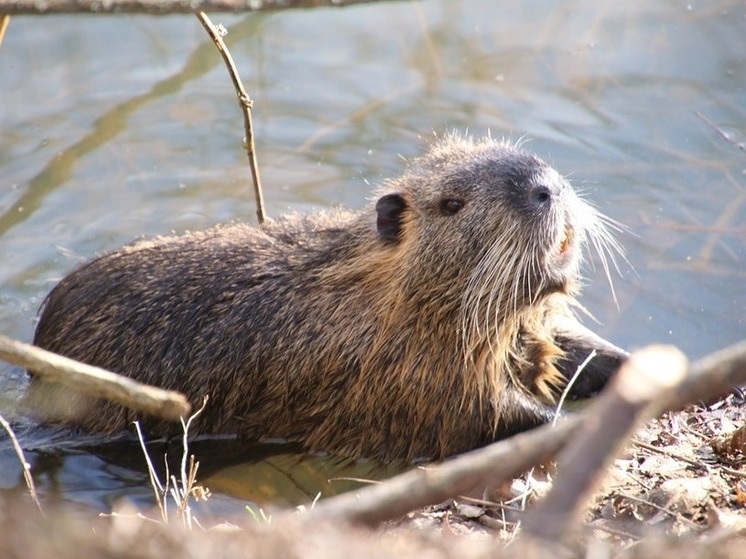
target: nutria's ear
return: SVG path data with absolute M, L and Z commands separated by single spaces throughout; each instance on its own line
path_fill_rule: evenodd
M 579 322 L 572 320 L 562 322 L 561 326 L 554 332 L 555 342 L 563 351 L 565 355 L 557 362 L 557 367 L 568 381 L 574 376 L 578 368 L 595 349 L 596 354 L 585 366 L 574 383 L 568 395 L 573 399 L 582 399 L 590 397 L 601 391 L 611 377 L 628 357 L 628 353 L 583 326 Z
M 400 194 L 387 194 L 379 199 L 376 205 L 377 219 L 377 229 L 379 234 L 384 240 L 394 242 L 398 241 L 399 236 L 402 226 L 402 221 L 401 217 L 407 206 L 405 199 Z

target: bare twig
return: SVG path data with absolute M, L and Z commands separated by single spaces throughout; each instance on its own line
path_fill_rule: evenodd
M 30 472 L 30 465 L 26 460 L 22 449 L 12 428 L 6 419 L 0 414 L 0 423 L 8 434 L 12 442 L 14 449 L 22 467 L 25 481 L 31 497 L 41 513 L 44 517 L 44 511 L 42 508 L 37 495 L 34 482 Z
M 718 469 L 723 472 L 730 475 L 744 479 L 746 479 L 746 472 L 732 468 L 721 465 L 718 465 Z
M 165 497 L 167 491 L 159 480 L 149 455 L 139 423 L 139 421 L 135 421 L 134 423 L 141 448 L 146 461 L 150 481 L 161 515 L 162 520 L 165 524 L 168 521 L 167 504 Z M 168 480 L 168 476 L 165 478 Z
M 116 402 L 137 410 L 143 411 L 170 420 L 177 421 L 183 416 L 189 415 L 190 407 L 188 401 L 182 394 L 141 384 L 129 378 L 61 356 L 34 346 L 0 336 L 0 359 L 19 366 L 25 367 L 46 380 L 69 386 L 82 393 Z
M 711 120 L 703 114 L 697 111 L 696 116 L 699 118 L 714 130 L 726 141 L 730 143 L 735 146 L 742 151 L 746 151 L 746 144 L 743 142 L 738 143 L 733 139 L 732 135 L 724 130 L 718 126 Z
M 711 465 L 665 448 L 660 448 L 638 440 L 633 440 L 634 445 L 654 453 L 660 454 L 686 463 L 698 468 L 706 469 L 710 467 L 714 467 L 723 472 L 733 476 L 746 479 L 746 472 L 728 467 L 721 464 Z
M 189 455 L 188 438 L 188 432 L 192 422 L 204 411 L 209 398 L 205 395 L 201 407 L 186 420 L 181 419 L 183 430 L 180 486 L 176 476 L 169 475 L 167 455 L 163 457 L 166 469 L 165 482 L 160 481 L 151 460 L 138 422 L 134 421 L 142 451 L 146 461 L 151 484 L 161 515 L 163 523 L 168 523 L 168 494 L 172 497 L 177 507 L 177 511 L 185 526 L 191 530 L 192 524 L 195 520 L 192 516 L 189 501 L 192 496 L 204 499 L 209 495 L 209 491 L 196 484 L 199 464 L 195 459 L 193 455 Z M 187 459 L 190 465 L 187 469 Z
M 697 523 L 670 509 L 659 505 L 649 500 L 625 493 L 617 493 L 618 497 L 643 505 L 648 506 L 682 522 L 688 524 L 693 527 L 698 527 Z
M 732 391 L 733 387 L 746 383 L 746 342 L 745 340 L 711 354 L 695 362 L 691 366 L 687 379 L 674 390 L 666 395 L 664 400 L 655 404 L 656 408 L 652 414 L 656 416 L 666 411 L 679 410 L 687 405 L 701 401 L 712 401 Z
M 530 467 L 551 458 L 580 424 L 581 416 L 577 415 L 556 426 L 547 425 L 457 457 L 441 465 L 406 472 L 383 483 L 333 497 L 320 502 L 308 518 L 343 518 L 349 521 L 373 526 L 382 521 L 399 517 L 411 510 L 440 502 L 462 493 L 466 493 L 482 483 L 489 484 L 493 480 L 503 480 L 518 476 Z
M 1 46 L 8 26 L 10 21 L 10 16 L 6 14 L 0 14 L 0 44 Z
M 244 146 L 247 152 L 253 181 L 256 204 L 256 212 L 259 224 L 264 223 L 265 215 L 263 196 L 256 155 L 253 131 L 253 123 L 251 110 L 253 103 L 243 86 L 235 65 L 222 37 L 228 32 L 221 26 L 215 27 L 204 12 L 200 11 L 196 14 L 201 23 L 213 40 L 222 56 L 234 85 L 244 120 L 245 133 Z
M 686 456 L 680 453 L 675 452 L 665 448 L 660 448 L 639 440 L 633 440 L 632 443 L 636 446 L 654 453 L 669 457 L 674 459 L 679 460 L 696 467 L 701 468 L 705 466 L 705 464 L 701 462 Z
M 154 15 L 163 15 L 179 13 L 192 13 L 200 10 L 214 12 L 249 12 L 322 7 L 340 7 L 382 1 L 380 0 L 203 0 L 192 0 L 188 2 L 181 0 L 13 0 L 0 0 L 0 11 L 11 15 L 30 14 L 89 13 L 101 14 L 112 13 L 138 13 Z

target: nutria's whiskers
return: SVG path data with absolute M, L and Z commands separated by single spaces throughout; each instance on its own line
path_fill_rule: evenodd
M 587 232 L 589 240 L 599 258 L 610 288 L 613 301 L 618 309 L 618 302 L 611 274 L 611 265 L 618 275 L 622 275 L 616 258 L 618 256 L 631 267 L 623 247 L 619 242 L 615 234 L 628 231 L 624 225 L 600 212 L 591 206 L 587 206 L 593 217 L 587 222 Z M 593 260 L 590 265 L 593 266 Z

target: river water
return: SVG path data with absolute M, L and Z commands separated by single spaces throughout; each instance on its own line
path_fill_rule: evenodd
M 596 331 L 630 349 L 654 342 L 675 343 L 693 359 L 746 337 L 746 5 L 741 1 L 553 1 L 433 0 L 262 14 L 211 16 L 230 30 L 226 40 L 255 105 L 256 142 L 269 215 L 331 207 L 361 208 L 374 186 L 403 169 L 401 158 L 419 154 L 433 134 L 454 130 L 528 140 L 527 146 L 568 176 L 600 210 L 627 226 L 630 232 L 620 237 L 629 261 L 613 279 L 617 303 L 599 266 L 588 267 L 583 302 L 598 320 Z M 40 303 L 56 281 L 82 261 L 140 236 L 202 228 L 230 220 L 255 220 L 248 165 L 241 143 L 244 133 L 233 87 L 214 45 L 193 16 L 13 17 L 0 51 L 0 333 L 29 342 Z M 327 494 L 349 487 L 341 482 L 326 484 L 340 466 L 321 457 L 301 459 L 280 446 L 269 459 L 260 448 L 249 462 L 212 473 L 207 481 L 218 507 L 241 507 L 245 501 L 295 504 L 311 499 L 320 488 Z M 147 504 L 151 493 L 145 476 L 137 467 L 86 451 L 30 452 L 41 492 L 105 509 L 122 496 Z M 9 408 L 26 383 L 23 371 L 0 363 L 1 406 Z M 0 454 L 0 488 L 23 491 L 19 462 L 11 453 Z M 359 464 L 339 475 L 369 476 L 370 464 Z

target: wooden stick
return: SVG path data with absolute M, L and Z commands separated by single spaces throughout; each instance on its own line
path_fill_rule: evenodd
M 200 11 L 196 14 L 201 23 L 213 40 L 223 58 L 237 94 L 239 106 L 243 114 L 245 133 L 244 145 L 246 149 L 253 181 L 256 206 L 256 212 L 259 224 L 263 224 L 265 217 L 263 194 L 256 155 L 253 131 L 252 109 L 253 103 L 243 86 L 232 58 L 222 38 L 226 31 L 221 27 L 222 31 L 218 30 L 204 12 Z
M 746 383 L 746 341 L 742 341 L 704 357 L 693 363 L 687 379 L 674 390 L 667 394 L 664 400 L 656 403 L 655 415 L 668 411 L 678 410 L 687 405 L 701 401 L 710 402 L 732 391 L 734 387 Z
M 113 13 L 135 13 L 155 15 L 164 15 L 180 13 L 192 13 L 200 11 L 217 12 L 250 12 L 319 7 L 339 7 L 376 2 L 382 0 L 259 0 L 253 1 L 239 0 L 63 0 L 0 0 L 0 13 L 11 15 L 28 15 L 74 13 L 108 14 Z
M 48 381 L 55 382 L 69 386 L 81 392 L 95 397 L 102 398 L 176 422 L 189 415 L 190 406 L 185 396 L 177 392 L 168 391 L 142 384 L 123 376 L 61 356 L 34 346 L 0 336 L 0 359 L 28 369 Z
M 39 501 L 32 475 L 31 474 L 31 467 L 26 459 L 22 448 L 12 428 L 7 420 L 0 414 L 0 423 L 7 433 L 10 438 L 18 459 L 20 462 L 23 470 L 23 474 L 30 496 L 42 515 L 45 516 L 44 511 Z
M 342 519 L 350 522 L 373 526 L 380 522 L 400 517 L 411 510 L 438 503 L 462 493 L 466 493 L 481 484 L 487 485 L 494 481 L 511 479 L 521 474 L 530 467 L 550 459 L 560 448 L 581 423 L 582 415 L 576 415 L 556 426 L 546 425 L 474 451 L 461 455 L 442 464 L 409 471 L 380 484 L 349 492 L 320 501 L 308 515 L 311 520 L 322 518 Z
M 0 44 L 1 46 L 8 26 L 10 21 L 10 16 L 6 14 L 0 14 Z M 0 0 L 1 4 L 2 0 Z

